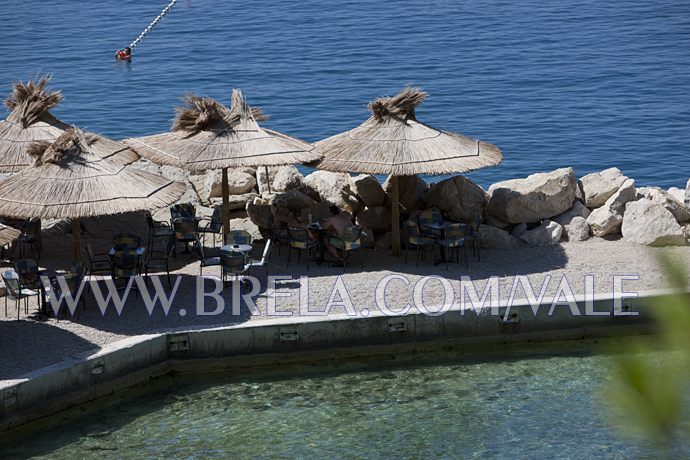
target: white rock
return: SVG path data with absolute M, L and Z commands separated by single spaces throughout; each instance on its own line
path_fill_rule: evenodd
M 585 204 L 590 208 L 597 208 L 603 205 L 620 187 L 627 179 L 618 168 L 610 168 L 598 173 L 587 174 L 580 179 L 580 182 L 584 196 Z
M 592 234 L 600 237 L 619 233 L 625 211 L 625 204 L 636 199 L 636 190 L 633 179 L 627 179 L 621 186 L 618 191 L 609 198 L 604 205 L 591 212 L 587 219 L 587 223 L 590 225 Z
M 659 203 L 644 198 L 627 204 L 622 226 L 622 232 L 624 240 L 650 246 L 685 245 L 686 241 L 684 231 L 671 212 Z
M 590 227 L 585 218 L 581 216 L 575 216 L 570 222 L 570 223 L 564 226 L 564 234 L 568 239 L 570 241 L 578 242 L 587 240 L 590 236 Z
M 275 196 L 273 202 L 278 206 L 286 207 L 292 210 L 302 209 L 313 205 L 316 202 L 298 189 L 293 189 Z
M 273 185 L 272 192 L 284 192 L 293 189 L 301 190 L 304 185 L 303 182 L 304 176 L 300 173 L 296 167 L 292 165 L 288 165 L 280 168 L 273 177 Z
M 686 206 L 690 208 L 690 178 L 687 183 L 685 192 L 684 203 Z
M 247 203 L 252 201 L 260 195 L 253 193 L 246 193 L 248 194 L 234 195 L 229 195 L 229 210 L 234 210 L 245 209 Z M 214 207 L 217 206 L 222 206 L 222 198 L 211 198 L 210 202 L 210 206 Z
M 544 246 L 556 244 L 560 241 L 563 233 L 563 227 L 555 221 L 545 220 L 537 227 L 526 231 L 520 235 L 519 239 L 531 246 Z
M 570 209 L 563 213 L 551 219 L 552 220 L 564 226 L 570 224 L 572 220 L 576 217 L 582 217 L 586 219 L 590 214 L 591 212 L 588 208 L 579 201 L 575 201 Z
M 431 185 L 428 197 L 429 204 L 447 213 L 450 219 L 457 222 L 467 222 L 472 220 L 476 215 L 481 214 L 484 207 L 488 201 L 487 196 L 483 189 L 464 176 L 458 175 Z
M 349 174 L 337 173 L 326 171 L 315 171 L 304 178 L 304 184 L 317 192 L 322 201 L 326 201 L 351 214 L 355 213 L 359 206 L 359 202 L 355 195 L 353 182 Z
M 260 228 L 266 229 L 270 229 L 272 225 L 272 219 L 273 221 L 271 206 L 268 200 L 256 198 L 252 201 L 248 202 L 245 209 L 251 221 Z
M 666 191 L 670 194 L 675 198 L 682 203 L 684 203 L 685 197 L 685 190 L 677 187 L 671 187 Z
M 538 222 L 542 220 L 562 213 L 571 208 L 576 196 L 577 182 L 572 168 L 562 168 L 550 172 L 533 174 L 523 179 L 514 179 L 493 184 L 489 189 L 490 197 L 487 209 L 488 214 L 508 223 Z
M 484 248 L 499 249 L 508 249 L 513 248 L 519 245 L 518 240 L 506 231 L 492 226 L 482 224 L 479 228 L 479 239 L 480 247 Z
M 690 212 L 683 202 L 678 200 L 671 194 L 658 187 L 643 187 L 637 189 L 637 199 L 646 198 L 662 205 L 671 212 L 679 223 L 682 223 L 690 221 Z
M 243 218 L 241 219 L 230 219 L 230 226 L 231 230 L 244 230 L 248 232 L 252 235 L 252 241 L 259 241 L 264 240 L 260 232 L 259 227 L 248 218 Z

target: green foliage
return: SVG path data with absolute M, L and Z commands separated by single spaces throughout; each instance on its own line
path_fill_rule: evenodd
M 624 433 L 637 437 L 641 436 L 668 449 L 672 449 L 676 443 L 683 443 L 690 433 L 687 422 L 688 408 L 684 406 L 685 395 L 690 379 L 690 297 L 688 293 L 688 275 L 679 262 L 665 256 L 658 261 L 664 268 L 671 282 L 674 293 L 658 301 L 653 307 L 658 331 L 654 336 L 626 340 L 624 352 L 615 355 L 612 377 L 605 391 L 605 396 L 613 411 L 615 424 L 621 428 Z M 667 350 L 661 361 L 652 351 Z

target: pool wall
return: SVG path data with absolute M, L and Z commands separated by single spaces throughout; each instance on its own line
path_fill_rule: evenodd
M 595 311 L 609 313 L 604 316 L 584 316 L 585 302 L 579 297 L 577 304 L 583 315 L 574 316 L 567 306 L 559 306 L 549 315 L 552 299 L 545 299 L 535 316 L 528 302 L 515 303 L 510 309 L 509 317 L 505 318 L 506 306 L 496 305 L 476 310 L 452 310 L 438 317 L 415 313 L 394 317 L 376 314 L 366 317 L 333 316 L 252 321 L 244 324 L 224 327 L 177 330 L 133 337 L 109 345 L 95 352 L 75 356 L 58 364 L 26 374 L 22 378 L 4 382 L 0 389 L 0 434 L 76 406 L 129 388 L 174 371 L 187 372 L 231 371 L 299 362 L 306 363 L 327 360 L 342 360 L 386 354 L 400 354 L 442 348 L 454 348 L 471 353 L 473 348 L 507 344 L 629 335 L 649 332 L 651 323 L 651 306 L 669 291 L 655 291 L 622 301 L 624 309 L 639 312 L 639 316 L 614 316 L 612 296 L 596 296 L 593 305 Z

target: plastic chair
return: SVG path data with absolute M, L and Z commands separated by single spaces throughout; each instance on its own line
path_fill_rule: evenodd
M 193 204 L 189 203 L 179 203 L 170 207 L 171 221 L 173 221 L 179 218 L 196 219 L 196 210 Z
M 156 238 L 164 238 L 169 241 L 173 240 L 174 232 L 171 226 L 166 222 L 154 220 L 151 213 L 147 212 L 146 215 L 147 224 L 149 229 L 148 242 L 147 247 L 150 251 L 153 247 L 154 242 Z
M 234 244 L 245 244 L 250 245 L 252 241 L 252 237 L 250 233 L 244 230 L 231 230 L 225 234 L 225 245 Z
M 195 239 L 196 244 L 195 245 L 200 264 L 200 277 L 203 273 L 203 268 L 213 266 L 221 266 L 221 261 L 220 257 L 208 257 L 205 255 L 203 246 L 199 240 L 197 235 Z
M 300 256 L 302 251 L 307 251 L 307 256 L 311 248 L 315 246 L 317 242 L 310 239 L 307 231 L 305 228 L 297 227 L 288 227 L 288 255 L 286 265 L 288 267 L 291 260 L 292 249 L 296 250 L 298 255 L 298 264 L 300 261 Z M 307 270 L 309 270 L 309 257 L 307 257 Z
M 141 237 L 137 235 L 130 233 L 118 233 L 113 238 L 113 248 L 117 251 L 121 251 L 134 250 L 138 249 L 141 245 Z
M 478 261 L 481 261 L 480 252 L 480 240 L 479 229 L 482 222 L 482 218 L 480 214 L 477 214 L 474 219 L 470 223 L 468 232 L 465 238 L 467 242 L 471 242 L 473 249 L 473 256 L 477 257 Z
M 153 247 L 147 252 L 144 265 L 145 269 L 145 276 L 148 283 L 149 272 L 153 270 L 164 270 L 167 276 L 169 287 L 171 287 L 171 279 L 169 266 L 171 257 L 172 257 L 175 247 L 170 241 L 162 242 L 157 247 Z
M 467 257 L 467 251 L 465 247 L 465 237 L 468 231 L 468 224 L 453 223 L 446 226 L 443 239 L 437 241 L 443 250 L 449 250 L 456 253 L 456 263 L 459 263 L 459 248 L 465 248 L 464 252 L 465 256 L 465 265 L 468 266 Z M 448 257 L 446 253 L 445 261 L 446 263 L 446 268 L 448 271 Z
M 363 269 L 363 261 L 361 251 L 361 242 L 360 238 L 362 230 L 358 225 L 349 225 L 344 228 L 343 237 L 331 236 L 329 239 L 329 244 L 337 249 L 341 250 L 343 253 L 343 266 L 344 268 L 351 252 L 356 250 L 360 250 L 360 265 Z
M 266 277 L 268 277 L 268 259 L 270 258 L 270 254 L 272 249 L 272 240 L 268 239 L 266 242 L 261 259 L 258 260 L 254 259 L 249 260 L 246 265 L 248 269 L 259 268 L 263 267 L 266 273 Z
M 225 282 L 225 277 L 229 274 L 234 275 L 235 280 L 239 279 L 239 276 L 244 274 L 248 267 L 248 265 L 244 262 L 246 261 L 245 254 L 236 251 L 232 251 L 228 253 L 221 253 L 220 258 L 220 262 L 223 282 Z
M 222 207 L 215 207 L 212 215 L 209 221 L 205 225 L 198 227 L 198 232 L 202 234 L 202 242 L 205 242 L 205 234 L 209 233 L 213 235 L 213 246 L 215 247 L 216 241 L 216 235 L 220 235 L 222 230 Z
M 407 249 L 413 246 L 416 250 L 416 265 L 418 268 L 420 257 L 424 259 L 424 250 L 436 243 L 434 239 L 422 235 L 417 223 L 411 220 L 405 221 L 405 226 Z M 408 260 L 408 249 L 405 252 L 405 264 Z
M 189 244 L 198 241 L 198 221 L 193 218 L 179 217 L 172 221 L 175 235 L 175 243 L 181 242 L 185 244 L 185 253 L 189 253 Z
M 86 243 L 88 244 L 84 248 L 84 253 L 86 257 L 88 273 L 93 274 L 108 274 L 111 270 L 111 266 L 110 255 L 106 253 L 94 253 L 90 243 Z
M 441 213 L 441 212 L 435 209 L 426 209 L 419 214 L 417 218 L 420 232 L 422 236 L 429 238 L 437 238 L 442 237 L 443 229 L 445 226 L 445 222 Z M 430 228 L 429 225 L 437 227 L 435 228 Z
M 118 279 L 128 279 L 141 273 L 142 260 L 135 250 L 127 249 L 129 250 L 117 251 L 111 257 L 111 276 L 114 282 Z
M 7 316 L 7 304 L 8 298 L 15 301 L 15 305 L 17 310 L 17 320 L 19 320 L 20 310 L 20 304 L 21 300 L 25 300 L 25 313 L 28 314 L 28 298 L 39 295 L 39 291 L 22 287 L 19 275 L 15 272 L 11 270 L 7 270 L 1 275 L 6 287 L 5 304 L 5 316 Z
M 19 257 L 22 258 L 24 254 L 24 247 L 28 245 L 33 252 L 35 244 L 39 243 L 39 233 L 41 230 L 41 224 L 39 219 L 29 219 L 22 224 L 21 233 L 17 240 L 19 249 Z M 41 256 L 40 243 L 37 250 L 39 260 Z
M 78 261 L 71 265 L 69 271 L 64 276 L 67 288 L 72 298 L 75 298 L 87 274 L 87 266 L 82 262 Z M 84 311 L 86 308 L 86 294 L 85 294 L 88 284 L 86 284 L 81 294 L 79 301 L 81 300 Z M 63 292 L 62 287 L 58 281 L 53 286 L 57 297 L 60 298 Z M 56 318 L 59 311 L 56 314 Z

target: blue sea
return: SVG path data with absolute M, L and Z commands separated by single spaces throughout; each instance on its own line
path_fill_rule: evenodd
M 579 175 L 616 165 L 641 185 L 684 186 L 690 173 L 690 9 L 688 0 L 622 1 L 578 0 L 477 1 L 427 0 L 422 1 L 304 0 L 299 2 L 268 0 L 253 2 L 197 0 L 180 0 L 134 51 L 132 63 L 114 62 L 114 50 L 127 46 L 166 6 L 167 0 L 73 1 L 68 0 L 5 2 L 0 10 L 0 94 L 8 94 L 13 80 L 29 78 L 43 71 L 54 75 L 53 87 L 61 89 L 66 99 L 54 112 L 66 121 L 119 139 L 167 131 L 182 96 L 190 91 L 228 101 L 232 87 L 242 88 L 250 104 L 261 106 L 272 117 L 267 126 L 312 142 L 354 127 L 368 116 L 366 102 L 379 96 L 393 94 L 409 83 L 420 86 L 431 94 L 417 112 L 419 119 L 439 128 L 454 131 L 494 143 L 502 149 L 505 158 L 502 165 L 468 174 L 482 185 L 562 166 L 573 166 Z

